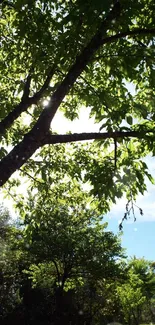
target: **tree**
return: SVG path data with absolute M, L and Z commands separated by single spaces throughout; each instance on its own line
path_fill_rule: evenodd
M 125 321 L 129 324 L 133 324 L 137 325 L 140 324 L 142 308 L 143 308 L 146 297 L 143 294 L 141 288 L 142 282 L 139 278 L 137 274 L 137 277 L 131 270 L 129 273 L 129 282 L 122 285 L 117 289 L 118 293 L 121 303 L 124 314 Z
M 112 293 L 107 284 L 121 276 L 120 260 L 123 256 L 123 252 L 118 237 L 106 229 L 107 224 L 101 222 L 102 218 L 98 215 L 99 213 L 96 202 L 92 200 L 87 191 L 82 190 L 78 182 L 59 179 L 56 184 L 52 183 L 52 193 L 49 184 L 41 190 L 38 183 L 39 189 L 35 188 L 35 198 L 31 190 L 28 197 L 18 207 L 22 214 L 20 219 L 21 229 L 10 228 L 11 239 L 9 236 L 8 249 L 9 253 L 5 257 L 6 263 L 3 267 L 6 288 L 13 288 L 14 297 L 18 297 L 20 301 L 15 300 L 11 310 L 6 309 L 6 315 L 2 315 L 5 324 L 19 323 L 32 324 L 36 323 L 41 324 L 84 324 L 90 324 L 99 318 L 96 310 L 102 306 L 101 311 L 106 303 L 106 293 Z M 11 305 L 7 294 L 6 299 L 6 304 Z M 12 277 L 8 272 L 11 270 Z
M 139 190 L 143 193 L 145 189 L 144 180 L 145 173 L 151 178 L 147 171 L 147 166 L 139 159 L 149 152 L 154 155 L 154 87 L 155 73 L 153 61 L 154 53 L 154 13 L 155 5 L 153 0 L 129 1 L 122 0 L 118 1 L 84 1 L 46 1 L 12 0 L 8 1 L 2 0 L 0 5 L 2 13 L 1 44 L 1 114 L 0 131 L 2 144 L 0 168 L 0 185 L 4 185 L 14 172 L 30 161 L 30 157 L 41 147 L 46 158 L 46 145 L 94 139 L 99 140 L 94 143 L 94 152 L 104 152 L 101 162 L 96 164 L 97 157 L 94 153 L 94 160 L 91 176 L 88 172 L 88 179 L 94 183 L 105 167 L 104 176 L 110 174 L 109 188 L 112 188 L 113 184 L 119 182 L 123 185 L 136 180 L 136 184 L 133 191 L 129 191 L 128 198 Z M 68 119 L 73 120 L 78 116 L 79 107 L 83 105 L 91 109 L 91 116 L 95 116 L 95 121 L 103 123 L 99 133 L 81 134 L 56 134 L 52 132 L 52 121 L 58 109 L 62 110 Z M 136 94 L 131 94 L 128 89 L 128 83 L 132 83 L 136 90 Z M 30 124 L 25 123 L 24 118 L 30 116 Z M 43 103 L 44 99 L 48 99 L 48 104 L 45 108 Z M 127 126 L 121 125 L 125 119 Z M 93 167 L 97 173 L 95 179 Z M 123 177 L 119 175 L 123 169 Z
M 139 259 L 135 257 L 134 257 L 130 260 L 129 264 L 129 268 L 133 268 L 132 269 L 136 275 L 137 274 L 139 278 L 142 282 L 142 292 L 145 297 L 145 304 L 143 307 L 142 318 L 144 322 L 154 322 L 155 318 L 154 311 L 154 306 L 155 286 L 155 281 L 154 266 L 152 262 L 144 259 L 144 258 Z
M 56 281 L 63 288 L 68 277 L 80 277 L 84 274 L 88 277 L 91 272 L 97 273 L 98 277 L 103 275 L 103 267 L 107 277 L 115 276 L 112 270 L 112 264 L 115 263 L 116 255 L 121 256 L 121 247 L 115 236 L 111 232 L 105 231 L 107 225 L 101 221 L 102 217 L 99 218 L 97 207 L 91 200 L 85 191 L 80 191 L 78 185 L 74 183 L 69 185 L 63 182 L 54 188 L 52 195 L 42 192 L 42 196 L 38 191 L 34 202 L 34 198 L 31 194 L 24 208 L 25 212 L 24 222 L 25 232 L 25 243 L 28 239 L 28 246 L 32 254 L 37 255 L 38 262 L 43 260 L 52 262 L 54 266 L 56 274 Z
M 118 284 L 117 290 L 120 302 L 123 310 L 124 316 L 125 321 L 129 324 L 137 324 L 154 321 L 154 316 L 152 310 L 152 302 L 154 305 L 155 282 L 155 278 L 154 271 L 152 267 L 151 262 L 144 259 L 145 258 L 139 259 L 135 257 L 129 261 L 126 267 L 127 274 L 127 278 L 122 285 L 122 283 Z
M 61 324 L 62 320 L 67 323 L 74 320 L 72 318 L 76 316 L 74 323 L 79 322 L 78 317 L 79 310 L 83 311 L 82 319 L 89 318 L 93 318 L 93 306 L 90 311 L 90 304 L 94 305 L 96 295 L 91 300 L 91 292 L 96 292 L 95 283 L 104 278 L 108 280 L 119 276 L 119 264 L 116 263 L 116 259 L 122 257 L 121 247 L 117 237 L 105 230 L 106 225 L 101 222 L 97 212 L 97 206 L 92 203 L 87 193 L 79 189 L 79 185 L 74 182 L 70 183 L 61 181 L 53 190 L 52 195 L 38 191 L 35 200 L 30 194 L 30 200 L 28 199 L 25 209 L 25 244 L 28 245 L 28 250 L 34 257 L 34 264 L 32 264 L 27 272 L 32 279 L 33 286 L 44 288 L 53 288 L 53 293 L 55 297 L 55 305 L 56 307 L 54 316 L 56 324 Z M 78 301 L 78 307 L 75 308 L 76 304 L 72 306 L 73 300 L 77 301 L 77 290 L 81 298 Z M 86 298 L 83 300 L 81 295 Z

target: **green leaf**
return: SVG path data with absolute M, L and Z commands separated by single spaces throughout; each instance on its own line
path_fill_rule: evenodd
M 130 115 L 126 117 L 127 123 L 131 125 L 133 124 L 133 117 Z

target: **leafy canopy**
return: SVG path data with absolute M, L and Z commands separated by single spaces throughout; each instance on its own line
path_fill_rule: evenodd
M 0 94 L 1 98 L 0 127 L 1 144 L 0 181 L 1 186 L 7 182 L 16 170 L 20 170 L 35 177 L 40 173 L 41 180 L 46 182 L 46 174 L 47 160 L 52 171 L 62 168 L 62 173 L 65 172 L 63 153 L 65 149 L 62 143 L 94 139 L 94 142 L 83 146 L 76 145 L 70 146 L 75 162 L 70 157 L 66 158 L 67 169 L 72 169 L 71 176 L 83 180 L 81 174 L 92 187 L 93 194 L 98 197 L 113 200 L 126 192 L 128 201 L 132 201 L 136 196 L 138 192 L 144 193 L 146 188 L 144 178 L 145 174 L 152 181 L 145 164 L 141 159 L 149 153 L 154 156 L 154 123 L 155 119 L 154 108 L 154 86 L 155 78 L 154 55 L 155 47 L 154 43 L 155 5 L 153 0 L 131 1 L 122 0 L 118 1 L 84 1 L 79 0 L 65 1 L 47 1 L 11 0 L 1 2 L 1 45 Z M 52 121 L 59 108 L 71 122 L 78 116 L 81 106 L 84 111 L 89 107 L 91 116 L 101 125 L 99 133 L 58 135 L 52 132 Z M 35 155 L 37 148 L 45 167 L 38 168 L 37 159 Z M 54 152 L 59 151 L 59 163 L 55 162 Z M 47 144 L 51 146 L 51 157 L 49 162 Z M 48 105 L 44 107 L 44 99 L 48 99 Z M 129 92 L 129 85 L 133 88 L 133 92 Z

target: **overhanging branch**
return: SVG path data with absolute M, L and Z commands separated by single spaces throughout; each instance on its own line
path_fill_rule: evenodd
M 124 139 L 125 138 L 141 138 L 145 137 L 147 133 L 150 133 L 155 131 L 153 130 L 147 130 L 145 131 L 132 131 L 120 132 L 122 131 L 111 132 L 93 133 L 83 133 L 65 134 L 61 134 L 57 135 L 48 133 L 47 135 L 42 142 L 42 145 L 48 144 L 67 143 L 80 141 L 93 140 L 103 140 L 110 139 L 110 138 L 115 140 L 120 138 Z

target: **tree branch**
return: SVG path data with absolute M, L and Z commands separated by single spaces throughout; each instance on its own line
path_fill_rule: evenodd
M 117 138 L 114 138 L 114 169 L 116 172 L 117 166 Z
M 30 99 L 30 98 L 25 99 L 27 100 L 22 101 L 17 105 L 15 107 L 0 123 L 0 134 L 1 136 L 5 134 L 6 131 L 21 114 L 21 113 L 26 111 L 33 103 Z
M 30 86 L 32 78 L 32 77 L 31 73 L 29 73 L 26 80 L 24 87 L 23 94 L 21 101 L 22 102 L 24 102 L 28 97 L 29 99 L 30 90 Z
M 57 280 L 59 284 L 60 282 L 60 274 L 57 263 L 56 261 L 52 259 L 52 261 L 55 267 L 57 275 Z
M 49 130 L 51 122 L 59 106 L 64 98 L 68 93 L 74 84 L 77 79 L 81 74 L 84 70 L 92 57 L 102 44 L 102 40 L 106 33 L 112 20 L 118 18 L 120 15 L 120 7 L 119 3 L 116 3 L 105 19 L 103 21 L 100 27 L 89 43 L 88 43 L 79 56 L 78 55 L 75 62 L 72 66 L 66 76 L 62 82 L 58 87 L 51 97 L 48 106 L 44 110 L 40 116 L 34 128 L 35 129 L 37 128 L 42 129 L 43 132 L 47 132 Z
M 22 113 L 26 111 L 32 104 L 37 104 L 42 97 L 44 93 L 48 87 L 52 77 L 54 74 L 55 70 L 55 66 L 53 66 L 50 71 L 43 85 L 38 92 L 37 92 L 31 97 L 29 97 L 30 87 L 30 83 L 32 78 L 30 74 L 28 76 L 26 81 L 22 98 L 20 103 L 16 106 L 15 106 L 14 110 L 9 113 L 0 123 L 0 135 L 2 136 L 6 131 L 21 114 Z
M 79 76 L 83 71 L 94 54 L 101 46 L 106 44 L 111 43 L 118 39 L 128 36 L 144 35 L 151 34 L 155 35 L 155 28 L 151 29 L 146 29 L 136 28 L 130 32 L 130 30 L 104 38 L 104 35 L 106 35 L 106 28 L 108 27 L 108 23 L 119 15 L 118 3 L 116 3 L 116 7 L 114 6 L 113 10 L 109 14 L 105 21 L 102 23 L 100 28 L 96 34 L 89 43 L 84 49 L 82 53 L 76 58 L 76 62 L 71 68 L 59 87 L 56 90 L 52 96 L 46 109 L 42 113 L 39 118 L 38 122 L 35 127 L 42 127 L 44 123 L 44 130 L 49 130 L 51 122 L 57 110 L 63 99 L 68 93 L 75 82 Z
M 145 35 L 152 34 L 150 35 L 155 35 L 155 28 L 150 29 L 136 28 L 132 30 L 127 30 L 127 31 L 116 34 L 102 39 L 101 44 L 99 45 L 103 45 L 105 44 L 114 42 L 115 40 L 129 36 Z
M 43 85 L 38 92 L 37 92 L 30 98 L 33 99 L 35 102 L 35 104 L 39 101 L 44 93 L 47 89 L 53 76 L 55 72 L 56 66 L 54 65 L 49 72 L 45 81 Z
M 136 131 L 128 131 L 124 132 L 118 131 L 114 132 L 90 133 L 83 133 L 65 134 L 61 134 L 57 135 L 48 133 L 42 142 L 42 145 L 48 144 L 67 143 L 80 141 L 93 140 L 102 140 L 111 139 L 109 138 L 116 140 L 120 138 L 122 138 L 122 139 L 131 137 L 134 138 L 143 138 L 148 133 L 154 132 L 154 130 L 147 130 L 145 131 L 140 131 L 142 132 Z

